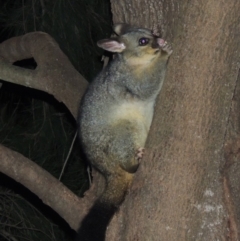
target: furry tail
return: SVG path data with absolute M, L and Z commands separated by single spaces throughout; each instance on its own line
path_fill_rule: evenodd
M 125 195 L 132 180 L 133 174 L 128 173 L 119 167 L 119 171 L 113 174 L 115 175 L 110 175 L 107 179 L 106 186 L 105 190 L 101 197 L 95 203 L 88 214 L 83 220 L 80 227 L 76 241 L 105 241 L 105 235 L 107 227 L 111 220 L 118 207 L 124 199 Z

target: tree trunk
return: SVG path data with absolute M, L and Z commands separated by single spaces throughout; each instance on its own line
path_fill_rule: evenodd
M 133 0 L 124 5 L 112 0 L 112 6 L 114 22 L 123 22 L 129 19 L 131 24 L 137 24 L 138 13 L 142 13 L 141 20 L 145 21 L 142 26 L 149 27 L 160 19 L 159 24 L 163 23 L 161 16 L 165 19 L 166 25 L 161 27 L 163 34 L 167 36 L 167 40 L 173 43 L 173 54 L 170 58 L 166 80 L 157 102 L 154 118 L 146 147 L 146 154 L 136 175 L 131 189 L 124 203 L 108 229 L 107 240 L 143 240 L 161 240 L 165 241 L 198 240 L 239 240 L 239 230 L 240 210 L 238 206 L 239 172 L 231 178 L 233 170 L 227 165 L 226 154 L 232 160 L 229 156 L 237 155 L 238 145 L 233 152 L 232 147 L 235 142 L 227 128 L 231 123 L 231 107 L 238 76 L 240 47 L 239 42 L 240 17 L 239 13 L 240 5 L 240 0 L 186 1 L 182 1 L 180 6 L 179 1 L 165 1 L 161 3 L 157 0 L 149 2 Z M 159 13 L 151 16 L 151 11 Z M 228 143 L 227 152 L 225 147 Z

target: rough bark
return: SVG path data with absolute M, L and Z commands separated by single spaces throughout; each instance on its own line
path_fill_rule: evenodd
M 226 204 L 228 212 L 229 218 L 230 240 L 240 240 L 240 205 L 239 207 L 240 199 L 240 187 L 239 183 L 240 165 L 239 159 L 240 157 L 239 153 L 240 147 L 240 138 L 239 133 L 240 129 L 240 117 L 239 113 L 240 101 L 240 74 L 238 74 L 237 84 L 235 90 L 231 108 L 231 111 L 229 119 L 227 132 L 225 144 L 225 161 L 222 165 L 222 171 L 224 187 L 224 200 Z
M 173 241 L 190 240 L 238 240 L 238 233 L 240 229 L 238 222 L 239 218 L 234 215 L 239 208 L 236 204 L 239 200 L 239 171 L 235 174 L 233 179 L 227 179 L 223 171 L 225 164 L 225 146 L 227 126 L 229 125 L 229 116 L 239 68 L 240 38 L 239 34 L 240 24 L 239 10 L 240 4 L 238 0 L 230 1 L 182 1 L 180 6 L 179 1 L 163 1 L 163 6 L 157 16 L 164 16 L 167 25 L 160 28 L 165 30 L 167 40 L 173 43 L 174 52 L 170 60 L 166 80 L 157 103 L 154 119 L 148 139 L 146 154 L 137 173 L 131 190 L 119 212 L 114 218 L 108 230 L 108 240 L 169 240 Z M 128 18 L 119 12 L 132 13 L 142 13 L 144 1 L 128 1 L 127 11 L 117 1 L 112 1 L 112 8 L 115 22 L 129 20 L 135 23 L 135 15 Z M 145 17 L 145 26 L 157 22 L 155 14 L 148 21 Z M 229 185 L 236 188 L 234 196 Z M 147 9 L 153 5 L 145 5 Z M 233 171 L 227 173 L 232 175 Z
M 162 1 L 152 0 L 144 0 L 136 1 L 138 0 L 124 1 L 118 1 L 112 0 L 111 3 L 111 7 L 113 15 L 113 22 L 116 23 L 129 23 L 133 25 L 144 27 L 152 29 L 155 29 L 162 33 L 165 30 L 160 27 L 163 26 L 163 3 Z

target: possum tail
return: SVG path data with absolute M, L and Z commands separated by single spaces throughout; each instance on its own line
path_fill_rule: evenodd
M 95 203 L 88 214 L 83 220 L 80 227 L 76 241 L 105 241 L 105 235 L 107 227 L 111 220 L 114 214 L 117 210 L 119 206 L 123 201 L 130 184 L 132 183 L 133 174 L 127 172 L 120 167 L 115 173 L 108 176 L 106 182 L 106 187 L 102 195 Z

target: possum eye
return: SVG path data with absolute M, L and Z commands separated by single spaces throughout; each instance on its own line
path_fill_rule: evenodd
M 144 46 L 148 44 L 149 42 L 149 38 L 140 38 L 139 41 L 139 46 Z

